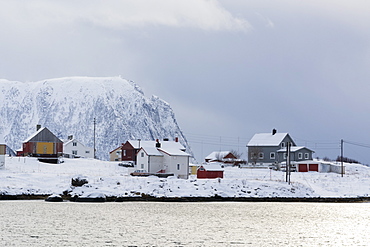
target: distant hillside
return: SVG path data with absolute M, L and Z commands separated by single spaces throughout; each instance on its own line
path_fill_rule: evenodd
M 123 142 L 129 139 L 153 140 L 166 138 L 173 139 L 178 136 L 180 142 L 189 149 L 187 141 L 176 121 L 175 116 L 169 104 L 157 97 L 146 98 L 137 84 L 119 77 L 106 77 L 102 78 L 84 77 L 72 77 L 68 78 L 51 79 L 35 82 L 19 82 L 4 80 L 0 80 L 0 135 L 10 147 L 15 150 L 21 148 L 22 141 L 36 131 L 36 125 L 40 124 L 48 128 L 61 139 L 66 139 L 68 135 L 73 135 L 83 143 L 89 146 L 93 147 L 93 119 L 96 118 L 96 130 L 97 156 L 101 159 L 108 159 L 108 153 Z

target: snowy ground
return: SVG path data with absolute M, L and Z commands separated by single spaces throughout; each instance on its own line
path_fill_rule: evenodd
M 285 172 L 264 169 L 253 169 L 225 168 L 224 178 L 220 180 L 216 179 L 198 179 L 193 175 L 187 180 L 174 178 L 142 177 L 133 177 L 129 175 L 130 169 L 118 166 L 118 162 L 111 162 L 88 159 L 65 159 L 63 164 L 49 164 L 38 162 L 35 158 L 11 157 L 6 157 L 5 169 L 0 170 L 0 194 L 12 195 L 31 194 L 61 194 L 68 189 L 72 195 L 87 196 L 92 193 L 103 193 L 107 196 L 136 196 L 142 193 L 157 197 L 207 197 L 217 195 L 224 197 L 347 197 L 370 196 L 370 168 L 362 165 L 346 164 L 346 174 L 342 178 L 340 174 L 332 173 L 319 173 L 315 172 L 303 173 L 292 173 L 290 186 L 285 181 Z M 78 176 L 86 177 L 89 183 L 81 187 L 71 187 L 71 179 Z

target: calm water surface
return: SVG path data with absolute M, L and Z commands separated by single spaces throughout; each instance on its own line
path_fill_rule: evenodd
M 71 202 L 55 203 L 40 201 L 0 201 L 0 234 L 1 246 L 370 246 L 370 204 L 366 203 L 339 204 L 323 203 L 249 203 L 245 202 L 189 203 L 130 202 L 118 203 L 75 203 Z

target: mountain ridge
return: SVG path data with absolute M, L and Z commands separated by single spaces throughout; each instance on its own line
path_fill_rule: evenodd
M 132 139 L 152 140 L 178 137 L 180 142 L 191 152 L 189 145 L 178 124 L 170 104 L 156 96 L 146 97 L 140 87 L 135 82 L 117 77 L 71 77 L 55 78 L 32 82 L 9 81 L 4 79 L 0 79 L 0 98 L 1 102 L 0 115 L 1 119 L 0 126 L 0 135 L 9 146 L 14 149 L 20 148 L 22 141 L 34 132 L 37 124 L 47 127 L 57 136 L 62 139 L 66 139 L 68 135 L 73 135 L 87 146 L 93 146 L 94 117 L 96 121 L 96 137 L 97 157 L 101 159 L 108 159 L 109 152 L 127 140 Z

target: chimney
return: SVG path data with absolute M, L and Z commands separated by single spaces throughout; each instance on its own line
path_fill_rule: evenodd
M 40 123 L 39 125 L 38 123 L 36 126 L 36 131 L 38 131 L 41 127 Z
M 156 144 L 156 148 L 160 148 L 161 146 L 161 144 L 157 138 L 156 142 L 157 140 Z
M 277 130 L 275 129 L 272 130 L 272 135 L 275 135 L 277 132 Z
M 177 137 L 175 137 L 175 142 L 178 142 L 179 140 L 179 138 Z

